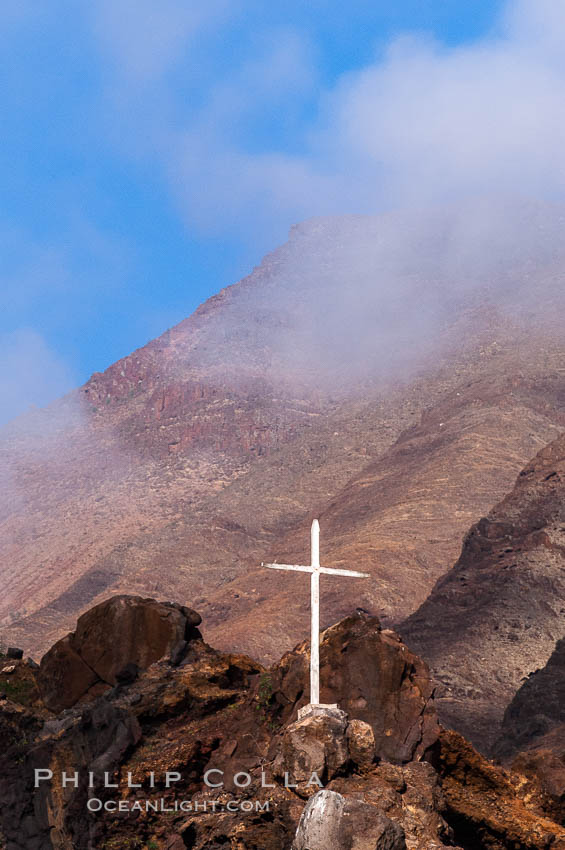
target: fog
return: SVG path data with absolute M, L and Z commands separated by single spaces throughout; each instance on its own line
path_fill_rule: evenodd
M 513 0 L 504 5 L 494 28 L 479 39 L 450 47 L 423 33 L 400 34 L 363 67 L 345 72 L 330 84 L 320 84 L 315 51 L 303 43 L 301 53 L 296 47 L 300 33 L 283 33 L 273 49 L 248 61 L 214 84 L 204 106 L 185 117 L 184 126 L 170 134 L 162 153 L 173 191 L 190 225 L 211 233 L 237 233 L 246 240 L 250 235 L 281 234 L 281 225 L 316 215 L 374 213 L 395 209 L 419 209 L 483 195 L 518 196 L 539 200 L 562 200 L 565 196 L 565 111 L 562 104 L 565 85 L 565 6 L 548 0 Z M 263 112 L 269 117 L 271 101 L 294 117 L 293 107 L 306 96 L 300 81 L 314 105 L 296 129 L 292 146 L 280 146 L 272 138 L 258 147 L 245 134 L 246 127 L 254 125 L 248 115 Z M 280 59 L 281 53 L 292 58 L 292 72 Z
M 190 354 L 192 366 L 197 359 L 220 374 L 239 369 L 243 375 L 260 374 L 265 368 L 272 379 L 288 384 L 317 384 L 325 390 L 347 386 L 355 393 L 360 392 L 359 381 L 393 382 L 412 377 L 425 367 L 437 368 L 437 359 L 456 352 L 468 335 L 478 347 L 482 332 L 513 331 L 514 337 L 542 326 L 564 338 L 565 290 L 562 283 L 565 266 L 565 208 L 558 204 L 538 203 L 519 197 L 484 196 L 452 204 L 370 216 L 317 217 L 294 227 L 286 244 L 268 256 L 253 276 L 207 319 L 206 348 Z M 179 374 L 189 364 L 179 361 Z

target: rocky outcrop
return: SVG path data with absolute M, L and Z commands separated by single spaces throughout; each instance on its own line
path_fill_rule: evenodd
M 133 677 L 116 675 L 118 683 L 88 703 L 80 702 L 55 716 L 38 706 L 24 706 L 7 699 L 0 703 L 0 812 L 7 850 L 105 850 L 116 847 L 156 847 L 160 850 L 206 850 L 229 846 L 244 850 L 320 847 L 365 850 L 420 850 L 424 847 L 460 846 L 492 850 L 564 850 L 565 829 L 550 817 L 532 783 L 490 764 L 459 736 L 439 730 L 426 667 L 398 639 L 369 617 L 354 617 L 337 624 L 322 636 L 324 675 L 323 698 L 349 705 L 368 719 L 329 711 L 329 719 L 315 713 L 295 717 L 308 683 L 307 649 L 303 644 L 268 671 L 247 657 L 217 652 L 194 633 L 182 657 L 162 657 Z M 304 779 L 309 769 L 320 770 L 320 778 L 309 786 L 287 774 L 294 770 Z M 386 737 L 393 739 L 389 749 L 398 764 L 384 757 Z M 78 779 L 62 787 L 62 771 Z M 102 809 L 95 815 L 88 810 L 89 800 Z M 35 769 L 43 771 L 38 787 L 34 788 Z M 376 697 L 376 675 L 381 675 L 381 693 Z M 146 600 L 138 599 L 130 604 L 145 607 Z M 367 682 L 363 691 L 360 676 L 363 669 Z M 423 719 L 416 723 L 417 705 Z
M 446 806 L 445 815 L 463 846 L 531 848 L 565 848 L 565 827 L 562 819 L 554 819 L 547 811 L 539 786 L 528 781 L 523 774 L 505 771 L 481 755 L 460 735 L 451 731 L 444 731 L 441 736 L 436 758 L 436 766 L 441 778 L 442 791 Z
M 312 793 L 312 778 L 324 785 L 344 769 L 349 760 L 349 751 L 346 733 L 348 716 L 337 708 L 318 715 L 305 717 L 286 727 L 283 734 L 279 755 L 274 765 L 275 775 L 280 778 L 291 777 L 299 792 L 309 797 Z
M 162 657 L 169 656 L 178 664 L 190 641 L 200 636 L 197 627 L 202 620 L 198 614 L 185 606 L 125 595 L 113 597 L 88 611 L 79 618 L 75 631 L 56 643 L 42 659 L 37 678 L 43 701 L 50 710 L 57 712 L 75 705 L 80 699 L 93 698 L 125 678 L 135 678 L 136 670 L 143 670 Z
M 429 762 L 413 762 L 401 766 L 382 762 L 369 770 L 333 780 L 327 788 L 339 793 L 349 800 L 356 800 L 372 807 L 382 815 L 399 826 L 403 833 L 408 850 L 419 850 L 423 847 L 440 847 L 456 845 L 455 834 L 445 818 L 446 806 L 441 787 L 441 778 Z
M 420 758 L 434 745 L 440 732 L 433 702 L 434 685 L 426 664 L 409 650 L 392 630 L 381 629 L 378 619 L 361 614 L 349 617 L 324 632 L 320 648 L 320 689 L 322 703 L 338 703 L 351 720 L 359 720 L 371 726 L 374 738 L 374 749 L 378 758 L 401 763 Z M 307 643 L 302 643 L 273 668 L 273 702 L 280 707 L 284 720 L 294 718 L 298 709 L 308 703 L 304 683 L 308 678 L 309 656 Z
M 541 808 L 547 816 L 561 824 L 565 824 L 565 724 L 561 724 L 554 727 L 553 731 L 541 737 L 537 737 L 526 749 L 520 751 L 507 761 L 509 768 L 527 779 L 527 784 L 539 798 Z
M 301 796 L 309 797 L 315 785 L 325 785 L 335 777 L 355 769 L 360 770 L 370 770 L 375 761 L 375 743 L 372 727 L 360 720 L 349 721 L 346 713 L 332 706 L 318 710 L 285 727 L 273 771 L 278 778 L 291 777 L 296 791 Z
M 310 799 L 303 812 L 291 850 L 354 850 L 406 850 L 405 836 L 401 827 L 386 817 L 375 807 L 354 798 L 349 799 L 334 791 L 322 790 Z
M 473 527 L 466 536 L 460 558 L 452 570 L 438 582 L 428 600 L 399 629 L 409 646 L 427 660 L 441 685 L 437 702 L 440 717 L 445 724 L 459 731 L 487 754 L 500 736 L 503 713 L 523 682 L 547 663 L 558 639 L 565 633 L 565 607 L 562 601 L 565 595 L 565 436 L 560 436 L 536 456 L 523 470 L 510 494 Z M 542 716 L 545 709 L 535 710 L 532 702 L 530 712 Z

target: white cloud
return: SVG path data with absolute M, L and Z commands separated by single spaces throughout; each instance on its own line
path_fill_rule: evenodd
M 67 365 L 49 346 L 41 334 L 30 328 L 21 328 L 16 331 L 0 335 L 0 426 L 31 407 L 45 405 L 71 389 L 75 382 L 71 371 Z
M 544 0 L 525 0 L 508 5 L 495 34 L 469 45 L 448 48 L 418 36 L 402 37 L 390 45 L 384 56 L 362 70 L 344 75 L 331 91 L 319 91 L 316 104 L 294 138 L 293 153 L 271 138 L 257 149 L 252 128 L 265 104 L 264 92 L 236 67 L 230 80 L 219 82 L 211 89 L 205 114 L 186 114 L 184 131 L 173 131 L 164 155 L 173 193 L 180 198 L 189 222 L 217 232 L 245 230 L 255 219 L 262 228 L 329 212 L 368 212 L 399 205 L 425 205 L 472 194 L 495 193 L 557 198 L 565 196 L 565 9 Z M 317 79 L 307 62 L 272 63 L 269 55 L 251 61 L 254 80 L 268 80 L 274 98 L 295 89 L 302 73 L 307 82 Z M 250 116 L 247 137 L 241 129 Z M 230 122 L 239 126 L 236 133 L 229 129 Z

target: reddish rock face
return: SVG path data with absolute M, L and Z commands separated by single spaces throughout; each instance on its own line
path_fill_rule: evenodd
M 95 684 L 100 683 L 100 679 L 93 669 L 88 666 L 72 646 L 72 634 L 66 636 L 56 643 L 42 659 L 38 676 L 38 682 L 42 698 L 46 706 L 51 710 L 57 712 L 75 705 Z
M 56 643 L 42 659 L 38 675 L 38 680 L 43 699 L 49 710 L 58 711 L 70 707 L 90 693 L 97 696 L 103 686 L 115 686 L 122 671 L 135 676 L 135 669 L 144 670 L 161 658 L 186 647 L 186 643 L 199 634 L 196 627 L 202 620 L 197 613 L 183 606 L 130 596 L 116 596 L 98 605 L 80 617 L 75 631 Z
M 559 850 L 565 849 L 565 831 L 562 819 L 553 812 L 549 813 L 539 786 L 528 782 L 524 775 L 503 770 L 481 755 L 460 735 L 452 731 L 442 730 L 436 754 L 435 766 L 442 778 L 442 789 L 446 807 L 446 819 L 458 827 L 460 842 L 465 846 L 508 848 L 553 848 Z
M 321 703 L 337 703 L 351 718 L 366 721 L 373 729 L 376 756 L 387 761 L 403 763 L 420 757 L 434 745 L 440 732 L 433 704 L 434 686 L 426 664 L 407 649 L 394 632 L 381 629 L 378 619 L 357 615 L 345 619 L 323 633 L 320 649 Z M 309 656 L 307 644 L 301 644 L 296 650 L 284 656 L 279 665 L 273 669 L 274 698 L 285 706 L 284 713 L 289 718 L 300 707 L 308 702 L 307 693 Z

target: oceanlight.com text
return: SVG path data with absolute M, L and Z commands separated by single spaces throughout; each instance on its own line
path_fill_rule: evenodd
M 245 813 L 266 812 L 270 811 L 270 801 L 265 801 L 241 799 L 234 799 L 226 801 L 214 800 L 183 800 L 167 801 L 163 798 L 130 801 L 126 800 L 108 800 L 104 801 L 97 798 L 90 798 L 87 802 L 87 810 L 92 813 L 102 812 L 117 813 L 149 812 L 168 813 L 181 812 L 197 814 L 204 813 L 240 812 Z

